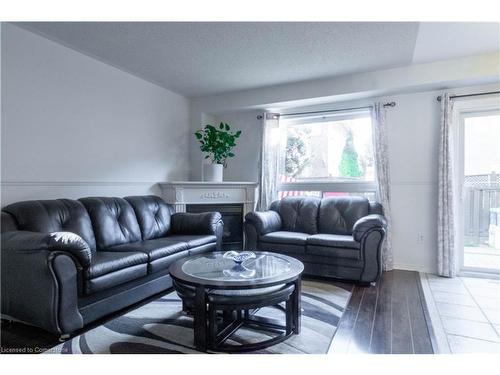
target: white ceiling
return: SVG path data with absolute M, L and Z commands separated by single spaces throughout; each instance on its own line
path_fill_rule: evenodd
M 23 27 L 183 95 L 193 97 L 293 82 L 337 76 L 489 52 L 499 50 L 500 40 L 499 23 L 467 23 L 365 22 L 333 22 L 319 23 L 290 22 L 256 23 L 201 22 L 197 23 L 147 22 L 39 22 L 15 24 Z
M 479 54 L 491 52 L 500 50 L 500 23 L 459 23 L 445 23 L 427 22 L 420 24 L 419 30 L 415 46 L 413 61 L 415 64 Z

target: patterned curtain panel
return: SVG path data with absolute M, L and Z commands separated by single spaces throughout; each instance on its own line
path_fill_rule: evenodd
M 265 113 L 263 117 L 263 138 L 261 151 L 260 174 L 258 210 L 263 211 L 268 209 L 272 201 L 276 200 L 278 198 L 277 183 L 279 159 L 280 147 L 280 141 L 281 133 L 279 123 L 279 114 Z
M 382 103 L 374 103 L 371 113 L 373 126 L 373 142 L 377 184 L 377 198 L 384 208 L 384 214 L 388 223 L 386 238 L 382 246 L 382 255 L 383 269 L 387 271 L 393 269 L 392 234 L 392 225 L 390 203 L 390 184 L 389 161 L 388 144 L 387 127 L 385 117 L 385 110 Z
M 441 114 L 438 174 L 438 221 L 437 225 L 438 233 L 438 274 L 442 276 L 451 277 L 456 276 L 457 270 L 457 264 L 456 259 L 457 249 L 455 231 L 454 177 L 454 150 L 453 139 L 454 133 L 453 108 L 453 104 L 448 94 L 443 94 L 441 101 Z

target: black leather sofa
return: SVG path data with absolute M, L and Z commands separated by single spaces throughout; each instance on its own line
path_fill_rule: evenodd
M 322 199 L 310 197 L 287 197 L 272 203 L 269 211 L 248 213 L 245 218 L 246 249 L 277 252 L 292 256 L 302 261 L 305 266 L 304 274 L 355 281 L 361 284 L 367 284 L 378 280 L 382 272 L 381 247 L 385 234 L 387 224 L 383 214 L 382 206 L 378 203 L 371 203 L 366 198 L 351 196 L 353 197 L 331 197 Z
M 220 213 L 173 213 L 172 207 L 156 196 L 135 196 L 126 198 L 94 197 L 71 200 L 66 199 L 27 201 L 15 203 L 4 207 L 1 214 L 1 310 L 3 318 L 22 321 L 62 336 L 73 333 L 93 321 L 170 288 L 172 284 L 168 271 L 170 264 L 179 258 L 220 248 L 223 225 Z

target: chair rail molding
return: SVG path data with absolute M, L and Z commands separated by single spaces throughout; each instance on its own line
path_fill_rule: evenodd
M 53 180 L 48 180 L 44 181 L 40 180 L 8 180 L 4 181 L 0 181 L 0 185 L 5 186 L 132 186 L 149 185 L 151 186 L 157 183 L 154 181 L 89 181 Z

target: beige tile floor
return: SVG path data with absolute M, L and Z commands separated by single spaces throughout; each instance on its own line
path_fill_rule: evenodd
M 495 353 L 500 354 L 500 280 L 468 277 L 444 278 L 429 274 L 421 274 L 422 284 L 438 344 L 440 353 Z

